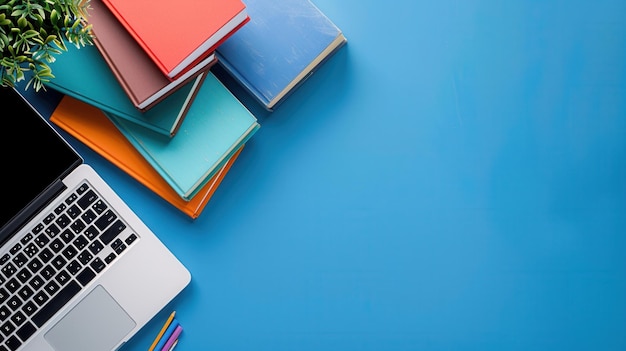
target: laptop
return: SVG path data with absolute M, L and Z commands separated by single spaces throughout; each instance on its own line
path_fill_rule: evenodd
M 146 225 L 105 182 L 19 92 L 12 88 L 0 87 L 0 98 L 4 136 L 0 137 L 3 191 L 0 217 L 0 350 L 41 351 L 108 351 L 118 349 L 186 287 L 191 279 L 190 273 Z

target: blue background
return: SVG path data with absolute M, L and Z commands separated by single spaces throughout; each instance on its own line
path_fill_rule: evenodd
M 194 276 L 190 286 L 123 349 L 145 351 L 172 309 L 185 329 L 176 350 L 377 350 L 626 350 L 626 4 L 623 0 L 573 1 L 506 1 L 450 0 L 428 1 L 315 0 L 316 4 L 344 31 L 349 43 L 271 114 L 246 101 L 263 126 L 250 141 L 199 218 L 193 221 L 72 138 L 71 142 L 186 265 Z M 53 92 L 34 98 L 49 109 L 56 102 Z

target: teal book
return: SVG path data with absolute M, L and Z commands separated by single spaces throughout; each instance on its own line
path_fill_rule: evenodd
M 177 135 L 173 138 L 168 138 L 148 130 L 117 116 L 105 112 L 122 133 L 183 199 L 190 200 L 232 156 L 260 127 L 255 116 L 216 78 L 212 72 L 207 72 L 206 77 Z
M 50 64 L 54 77 L 46 86 L 96 107 L 107 113 L 113 114 L 124 120 L 149 129 L 163 136 L 170 138 L 175 135 L 187 114 L 197 92 L 198 92 L 204 76 L 200 75 L 184 85 L 145 112 L 140 111 L 133 103 L 100 53 L 96 46 L 87 46 L 79 49 L 71 45 L 67 45 L 68 51 L 56 56 L 56 61 Z
M 348 41 L 338 27 L 309 0 L 244 0 L 251 21 L 241 28 L 216 49 L 218 61 L 228 73 L 269 111 L 275 108 L 340 48 Z

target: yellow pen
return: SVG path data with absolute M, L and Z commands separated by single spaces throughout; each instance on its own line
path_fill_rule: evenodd
M 169 316 L 165 323 L 153 342 L 148 351 L 153 351 L 156 346 L 163 335 L 174 318 L 176 313 L 174 310 Z

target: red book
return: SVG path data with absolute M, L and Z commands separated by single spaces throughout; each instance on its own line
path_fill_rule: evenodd
M 207 71 L 217 60 L 214 55 L 210 55 L 202 61 L 176 79 L 172 80 L 165 76 L 159 68 L 126 30 L 109 9 L 103 4 L 102 0 L 91 0 L 87 20 L 92 26 L 92 30 L 95 36 L 94 41 L 95 45 L 111 69 L 121 86 L 137 109 L 144 112 L 202 73 Z
M 239 28 L 249 21 L 245 4 L 240 0 L 191 0 L 180 4 L 169 0 L 103 0 L 104 3 L 167 77 L 175 79 L 206 57 L 214 52 L 216 48 Z M 183 6 L 179 11 L 176 6 Z

